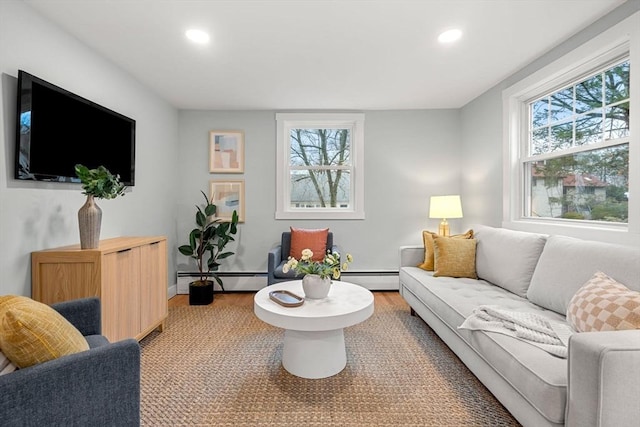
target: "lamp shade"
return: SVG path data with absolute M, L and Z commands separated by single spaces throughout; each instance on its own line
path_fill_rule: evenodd
M 430 203 L 429 218 L 445 218 L 449 219 L 454 218 L 462 218 L 463 216 L 461 204 L 461 200 L 459 195 L 449 195 L 445 196 L 430 196 Z

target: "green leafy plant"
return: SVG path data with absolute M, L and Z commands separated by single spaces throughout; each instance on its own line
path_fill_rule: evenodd
M 222 281 L 216 273 L 217 270 L 220 265 L 219 260 L 225 259 L 235 253 L 230 251 L 225 251 L 225 247 L 230 241 L 234 241 L 233 235 L 237 233 L 238 214 L 234 209 L 232 216 L 231 221 L 223 221 L 219 219 L 212 219 L 216 212 L 216 207 L 210 199 L 201 191 L 206 203 L 204 209 L 196 204 L 197 211 L 195 217 L 195 221 L 197 225 L 189 234 L 189 243 L 178 247 L 180 253 L 196 260 L 199 272 L 199 282 L 204 285 L 209 275 L 211 275 L 221 287 L 224 290 Z
M 103 166 L 93 169 L 89 169 L 80 163 L 75 166 L 75 172 L 81 183 L 84 190 L 82 194 L 89 195 L 99 199 L 113 199 L 120 195 L 124 195 L 125 186 L 120 181 L 119 175 L 114 175 L 107 169 Z
M 323 278 L 331 277 L 335 280 L 339 279 L 342 271 L 348 269 L 348 264 L 354 260 L 351 254 L 346 254 L 346 261 L 341 264 L 340 253 L 328 251 L 322 261 L 312 261 L 313 253 L 309 248 L 302 250 L 300 261 L 290 256 L 283 267 L 283 272 L 287 273 L 291 270 L 295 271 L 296 275 L 305 274 L 316 274 Z

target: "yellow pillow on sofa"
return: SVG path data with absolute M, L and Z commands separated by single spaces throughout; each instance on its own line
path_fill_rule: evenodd
M 434 237 L 444 237 L 446 236 L 441 236 L 436 233 L 425 230 L 424 229 L 423 234 L 424 251 L 425 253 L 423 263 L 419 264 L 418 267 L 425 270 L 430 271 L 434 271 Z M 450 238 L 463 239 L 469 239 L 473 238 L 474 234 L 473 230 L 471 229 L 464 233 L 456 235 L 450 236 Z
M 477 279 L 475 263 L 476 247 L 476 239 L 453 239 L 440 236 L 434 237 L 434 277 L 444 276 L 453 277 L 463 277 Z
M 19 368 L 23 368 L 54 359 L 62 356 L 84 351 L 89 349 L 87 342 L 80 332 L 60 314 L 47 305 L 23 296 L 6 295 L 0 297 L 0 347 L 9 360 Z

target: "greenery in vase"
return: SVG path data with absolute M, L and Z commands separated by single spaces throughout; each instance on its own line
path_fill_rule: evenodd
M 205 193 L 201 191 L 206 203 L 204 209 L 197 205 L 195 220 L 197 227 L 190 232 L 188 238 L 190 243 L 177 247 L 180 253 L 195 260 L 199 271 L 199 283 L 205 284 L 208 276 L 211 275 L 221 287 L 224 291 L 223 282 L 215 272 L 220 265 L 219 261 L 229 257 L 235 253 L 223 250 L 230 241 L 234 241 L 233 235 L 237 234 L 238 214 L 234 209 L 232 216 L 231 221 L 224 221 L 218 218 L 212 219 L 216 213 L 217 207 L 208 198 Z
M 75 166 L 75 172 L 81 183 L 84 190 L 82 194 L 89 195 L 99 199 L 113 199 L 120 195 L 124 196 L 125 185 L 120 182 L 119 174 L 114 175 L 107 169 L 103 166 L 93 169 L 89 169 L 80 163 Z
M 313 261 L 313 252 L 307 248 L 302 251 L 300 261 L 290 256 L 283 267 L 283 272 L 287 273 L 291 270 L 295 271 L 296 275 L 316 274 L 323 278 L 331 277 L 335 280 L 339 279 L 342 271 L 348 270 L 348 264 L 352 262 L 353 258 L 351 254 L 346 253 L 346 261 L 341 262 L 339 253 L 328 250 L 323 260 L 319 261 Z

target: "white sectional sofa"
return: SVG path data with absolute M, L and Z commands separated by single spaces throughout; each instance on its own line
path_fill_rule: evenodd
M 474 226 L 476 245 L 476 268 L 478 279 L 445 277 L 434 277 L 433 273 L 417 267 L 424 260 L 424 249 L 421 245 L 400 247 L 399 291 L 413 310 L 430 326 L 521 424 L 528 426 L 640 426 L 640 330 L 587 332 L 575 333 L 569 338 L 568 358 L 557 357 L 527 342 L 499 333 L 458 328 L 477 306 L 484 305 L 498 305 L 509 310 L 536 313 L 563 323 L 570 298 L 599 270 L 632 290 L 640 291 L 640 249 L 553 235 L 549 236 L 484 226 Z

